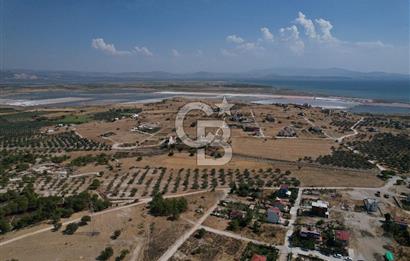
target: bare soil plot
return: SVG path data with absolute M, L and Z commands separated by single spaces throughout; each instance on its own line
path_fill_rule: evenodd
M 248 238 L 268 243 L 275 245 L 281 245 L 284 243 L 286 231 L 286 228 L 280 225 L 277 225 L 264 223 L 261 224 L 260 233 L 256 233 L 252 231 L 249 227 L 242 228 L 237 231 L 228 231 L 234 233 L 235 233 Z M 213 228 L 224 231 L 226 231 L 230 220 L 213 216 L 210 216 L 205 220 L 204 225 Z
M 294 176 L 300 180 L 302 186 L 331 187 L 378 187 L 383 186 L 384 182 L 375 176 L 377 175 L 371 171 L 355 171 L 340 169 L 336 169 L 316 167 L 303 167 L 299 170 L 292 170 L 292 176 Z
M 5 260 L 13 258 L 20 260 L 94 260 L 105 247 L 110 246 L 114 249 L 114 256 L 118 255 L 122 249 L 128 249 L 131 257 L 135 252 L 137 260 L 154 260 L 160 256 L 190 225 L 181 219 L 174 221 L 170 221 L 165 218 L 149 216 L 144 206 L 138 206 L 124 209 L 117 211 L 94 217 L 88 225 L 80 227 L 73 235 L 63 235 L 61 231 L 55 232 L 46 232 L 19 240 L 4 246 L 0 250 L 0 259 Z M 115 230 L 121 230 L 121 234 L 116 240 L 110 239 Z
M 239 260 L 247 244 L 246 242 L 212 233 L 206 231 L 205 234 L 201 239 L 195 238 L 195 234 L 188 239 L 178 250 L 171 259 L 173 261 L 186 261 L 190 260 L 195 261 L 224 260 Z
M 138 124 L 137 121 L 130 119 L 122 119 L 117 121 L 112 122 L 94 121 L 89 123 L 83 124 L 76 126 L 76 131 L 84 137 L 98 141 L 103 142 L 109 142 L 109 139 L 119 143 L 134 143 L 149 136 L 136 132 L 129 131 Z M 103 139 L 101 136 L 102 134 L 113 133 L 108 139 Z
M 331 151 L 331 147 L 336 145 L 333 140 L 319 139 L 284 138 L 282 139 L 260 139 L 249 137 L 244 137 L 240 138 L 232 138 L 232 148 L 234 153 L 243 154 L 260 157 L 275 159 L 295 161 L 306 156 L 312 157 L 313 159 L 321 155 L 328 155 Z

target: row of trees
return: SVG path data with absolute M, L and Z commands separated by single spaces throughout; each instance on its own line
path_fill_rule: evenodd
M 339 149 L 337 150 L 333 150 L 331 155 L 328 155 L 320 156 L 315 160 L 319 163 L 325 165 L 330 165 L 349 168 L 362 169 L 370 169 L 374 167 L 373 164 L 369 163 L 367 159 L 363 156 L 359 154 L 354 153 L 349 150 L 345 150 Z
M 15 135 L 0 137 L 0 147 L 7 148 L 31 148 L 33 149 L 38 148 L 44 150 L 52 150 L 56 151 L 60 150 L 63 151 L 86 150 L 109 150 L 110 146 L 104 143 L 100 143 L 89 139 L 80 137 L 72 131 L 70 131 L 49 135 L 51 134 L 43 134 L 38 132 L 28 133 L 25 135 Z
M 372 159 L 376 160 L 388 166 L 393 168 L 402 173 L 409 172 L 410 170 L 410 140 L 409 136 L 405 134 L 395 135 L 388 133 L 379 133 L 374 136 L 370 141 L 359 141 L 352 144 L 354 148 L 367 155 Z

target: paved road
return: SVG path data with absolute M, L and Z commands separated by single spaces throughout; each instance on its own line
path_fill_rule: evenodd
M 224 199 L 227 195 L 228 190 L 224 190 L 224 194 L 223 195 L 212 207 L 208 209 L 205 213 L 199 220 L 195 222 L 194 226 L 191 228 L 186 232 L 170 247 L 167 250 L 158 260 L 159 261 L 164 261 L 168 260 L 175 254 L 178 249 L 195 231 L 199 229 L 201 225 L 215 209 L 218 205 L 219 201 Z
M 294 232 L 295 226 L 294 228 L 294 223 L 297 217 L 297 211 L 299 208 L 302 196 L 303 189 L 299 189 L 297 198 L 295 201 L 294 206 L 290 209 L 290 213 L 291 217 L 289 221 L 288 229 L 285 236 L 285 240 L 282 251 L 280 253 L 279 260 L 287 260 L 287 254 L 291 252 L 289 239 Z

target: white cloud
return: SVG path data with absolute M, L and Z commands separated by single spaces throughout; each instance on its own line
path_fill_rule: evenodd
M 234 35 L 230 35 L 226 37 L 226 41 L 231 43 L 240 44 L 245 42 L 246 41 L 242 38 L 238 36 Z
M 252 51 L 263 50 L 264 48 L 256 43 L 252 42 L 248 42 L 241 44 L 237 46 L 237 49 L 243 51 Z
M 292 25 L 292 26 L 284 28 L 280 28 L 280 34 L 283 40 L 292 40 L 299 39 L 299 32 L 296 26 L 294 25 Z
M 315 19 L 315 21 L 318 25 L 322 33 L 320 37 L 320 40 L 327 41 L 327 42 L 336 41 L 337 39 L 332 36 L 331 31 L 332 30 L 333 26 L 330 22 L 330 21 L 320 18 L 319 19 Z
M 282 28 L 279 30 L 281 38 L 281 40 L 288 43 L 289 45 L 290 50 L 296 54 L 301 55 L 304 51 L 304 46 L 305 48 L 304 42 L 300 39 L 299 35 L 299 31 L 295 25 L 291 25 L 293 26 Z
M 98 50 L 100 50 L 104 52 L 105 53 L 112 55 L 123 55 L 130 54 L 130 52 L 128 51 L 121 51 L 116 49 L 114 45 L 115 44 L 111 44 L 105 43 L 105 42 L 103 38 L 94 38 L 96 39 L 92 39 L 92 47 Z
M 260 30 L 262 34 L 263 39 L 267 41 L 272 41 L 274 40 L 274 36 L 273 35 L 270 31 L 269 28 L 265 27 L 262 27 Z
M 145 56 L 153 56 L 153 54 L 147 47 L 143 46 L 141 47 L 135 46 L 133 50 L 135 53 Z
M 174 57 L 177 57 L 181 56 L 181 55 L 178 50 L 174 49 L 173 50 L 172 48 L 171 53 Z
M 305 30 L 305 34 L 311 38 L 316 38 L 317 36 L 315 27 L 313 21 L 310 19 L 306 19 L 306 16 L 301 12 L 298 13 L 298 18 L 294 21 L 304 27 Z
M 198 57 L 203 56 L 203 51 L 199 49 L 200 50 L 197 50 L 195 55 Z
M 363 47 L 368 47 L 372 48 L 377 47 L 392 47 L 391 45 L 383 43 L 382 41 L 378 40 L 377 41 L 367 42 L 358 42 L 354 43 L 358 46 Z

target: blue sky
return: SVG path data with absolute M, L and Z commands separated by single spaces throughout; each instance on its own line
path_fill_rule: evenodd
M 375 0 L 327 0 L 305 1 L 296 0 L 276 1 L 247 1 L 235 0 L 213 1 L 209 0 L 141 1 L 42 1 L 1 0 L 1 68 L 17 68 L 45 70 L 107 71 L 114 72 L 160 70 L 174 72 L 210 71 L 223 72 L 234 72 L 279 67 L 309 67 L 313 68 L 338 67 L 362 71 L 409 72 L 409 27 L 410 5 L 408 0 L 383 1 Z

